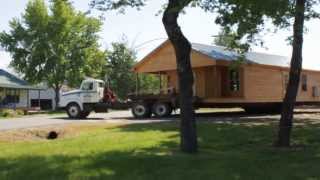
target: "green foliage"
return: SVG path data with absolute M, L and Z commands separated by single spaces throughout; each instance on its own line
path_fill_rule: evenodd
M 51 0 L 49 9 L 43 0 L 31 0 L 28 4 L 24 13 L 20 19 L 13 19 L 10 23 L 11 31 L 0 33 L 0 44 L 12 55 L 13 59 L 11 66 L 20 73 L 24 75 L 26 80 L 35 83 L 46 81 L 49 86 L 58 89 L 66 80 L 70 86 L 76 86 L 86 76 L 101 76 L 104 65 L 105 54 L 99 50 L 98 37 L 97 33 L 100 31 L 101 23 L 98 19 L 88 17 L 84 14 L 75 10 L 69 1 L 63 0 Z
M 119 42 L 117 43 L 112 43 L 112 49 L 107 51 L 107 65 L 108 63 L 107 73 L 109 84 L 111 88 L 117 95 L 121 99 L 126 99 L 128 94 L 135 92 L 136 88 L 137 81 L 135 73 L 133 73 L 132 69 L 136 61 L 136 53 L 128 47 L 127 42 Z M 159 87 L 159 79 L 151 75 L 140 75 L 139 80 L 140 78 L 140 88 L 145 90 L 156 89 L 156 87 Z
M 139 74 L 139 82 L 140 92 L 143 93 L 159 93 L 160 87 L 160 82 L 159 75 L 143 74 Z M 166 80 L 162 80 L 163 82 Z
M 111 88 L 117 95 L 120 99 L 124 99 L 126 98 L 128 93 L 133 92 L 134 92 L 135 86 L 135 77 L 133 73 L 132 72 L 132 68 L 135 62 L 135 53 L 129 49 L 125 43 L 112 43 L 112 49 L 108 51 L 107 56 L 108 68 L 107 73 L 109 84 Z
M 178 180 L 182 179 L 187 180 L 209 179 L 228 180 L 246 180 L 250 179 L 261 180 L 281 180 L 285 179 L 295 180 L 306 179 L 315 180 L 320 178 L 319 163 L 320 145 L 319 141 L 320 131 L 319 124 L 311 124 L 297 127 L 293 133 L 296 143 L 307 145 L 290 149 L 274 150 L 271 139 L 275 136 L 274 125 L 254 125 L 262 123 L 262 121 L 255 121 L 251 118 L 246 120 L 242 119 L 240 123 L 236 122 L 221 124 L 199 122 L 199 143 L 200 149 L 197 155 L 191 156 L 178 151 L 179 136 L 178 123 L 143 124 L 108 127 L 100 124 L 95 127 L 82 127 L 82 132 L 77 132 L 78 135 L 52 141 L 40 140 L 36 137 L 32 142 L 0 142 L 1 153 L 0 158 L 0 179 L 18 180 L 23 179 L 57 179 L 62 180 L 67 179 L 71 180 L 82 179 L 131 180 L 151 180 L 155 179 Z M 266 118 L 267 124 L 271 120 Z
M 126 7 L 128 7 L 140 9 L 140 7 L 144 6 L 147 0 L 92 0 L 90 4 L 90 6 L 95 8 L 101 11 L 106 11 L 115 9 L 119 9 L 121 11 L 119 12 L 124 12 Z
M 262 0 L 184 0 L 182 1 L 178 1 L 176 8 L 181 9 L 186 6 L 195 7 L 199 7 L 208 12 L 213 12 L 217 14 L 215 22 L 223 27 L 223 32 L 233 34 L 233 42 L 227 43 L 228 47 L 232 49 L 237 49 L 243 52 L 248 51 L 251 45 L 256 45 L 263 46 L 263 41 L 258 34 L 264 31 L 271 31 L 267 26 L 268 22 L 271 22 L 274 26 L 274 30 L 277 31 L 278 29 L 289 28 L 293 27 L 293 20 L 295 13 L 295 0 L 270 0 L 266 1 Z M 92 7 L 102 11 L 115 10 L 122 10 L 128 6 L 140 8 L 145 5 L 147 0 L 120 0 L 116 1 L 110 0 L 91 0 Z M 306 0 L 306 20 L 309 20 L 313 18 L 319 18 L 320 16 L 317 6 L 320 2 L 320 0 Z
M 236 36 L 235 41 L 242 42 L 237 46 L 243 46 L 242 49 L 248 50 L 251 44 L 258 45 L 263 45 L 263 41 L 259 35 L 259 33 L 266 31 L 270 31 L 268 27 L 268 22 L 271 22 L 274 26 L 274 31 L 281 29 L 288 28 L 292 28 L 295 11 L 295 0 L 267 0 L 269 1 L 255 0 L 204 0 L 199 4 L 204 10 L 212 12 L 216 12 L 218 15 L 216 22 L 217 24 L 221 25 L 226 32 L 236 32 Z M 313 0 L 307 1 L 306 16 L 306 20 L 319 17 L 319 12 L 316 11 L 316 5 L 320 3 L 320 0 Z M 233 44 L 230 48 L 235 48 L 237 44 Z

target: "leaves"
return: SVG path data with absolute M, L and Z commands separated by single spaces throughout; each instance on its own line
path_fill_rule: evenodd
M 4 32 L 0 33 L 0 44 L 12 55 L 13 59 L 11 66 L 19 72 L 25 75 L 25 79 L 31 82 L 36 83 L 47 81 L 48 85 L 52 87 L 60 87 L 66 80 L 70 86 L 77 86 L 85 76 L 95 76 L 99 77 L 103 72 L 104 62 L 105 56 L 104 52 L 100 51 L 98 42 L 99 38 L 97 34 L 100 30 L 102 23 L 97 19 L 88 17 L 84 14 L 75 10 L 69 1 L 63 0 L 52 0 L 48 8 L 43 0 L 31 0 L 28 4 L 25 12 L 20 19 L 14 19 L 10 22 L 11 32 Z
M 112 90 L 118 95 L 120 99 L 126 99 L 128 94 L 135 92 L 136 85 L 137 81 L 135 74 L 132 70 L 133 66 L 136 62 L 136 53 L 128 47 L 127 42 L 119 42 L 117 43 L 112 43 L 112 49 L 107 51 L 107 61 L 108 67 L 107 72 L 108 80 Z M 157 89 L 159 86 L 159 79 L 151 75 L 140 75 L 139 79 L 140 88 L 144 90 L 144 91 Z
M 90 4 L 91 8 L 95 8 L 101 11 L 115 10 L 119 10 L 122 14 L 123 12 L 124 14 L 125 8 L 129 7 L 133 8 L 137 8 L 138 10 L 143 6 L 145 5 L 146 0 L 92 0 Z

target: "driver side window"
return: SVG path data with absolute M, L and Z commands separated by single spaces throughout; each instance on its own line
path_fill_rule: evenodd
M 82 89 L 82 90 L 89 91 L 93 90 L 93 83 L 91 82 L 86 82 L 88 83 L 84 83 Z

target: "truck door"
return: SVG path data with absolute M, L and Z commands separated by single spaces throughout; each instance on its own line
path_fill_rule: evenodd
M 95 96 L 94 98 L 95 94 L 94 87 L 94 83 L 92 82 L 84 82 L 84 84 L 82 86 L 82 91 L 81 96 L 83 103 L 90 103 L 94 102 Z

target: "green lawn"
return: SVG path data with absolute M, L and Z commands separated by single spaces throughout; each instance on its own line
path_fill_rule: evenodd
M 241 124 L 223 124 L 199 123 L 199 130 L 200 152 L 196 155 L 187 155 L 179 152 L 178 145 L 178 125 L 174 123 L 165 123 L 163 124 L 141 125 L 133 125 L 110 127 L 101 126 L 84 131 L 76 137 L 71 137 L 54 141 L 45 141 L 0 143 L 0 179 L 75 179 L 111 179 L 120 180 L 124 179 L 133 180 L 165 180 L 169 179 L 176 180 L 180 179 L 187 180 L 207 180 L 211 179 L 224 180 L 270 180 L 274 179 L 285 180 L 301 179 L 306 180 L 315 180 L 320 179 L 320 125 L 308 125 L 296 128 L 293 134 L 296 143 L 307 145 L 299 148 L 277 150 L 272 147 L 272 140 L 276 133 L 274 125 L 256 126 L 249 126 Z

